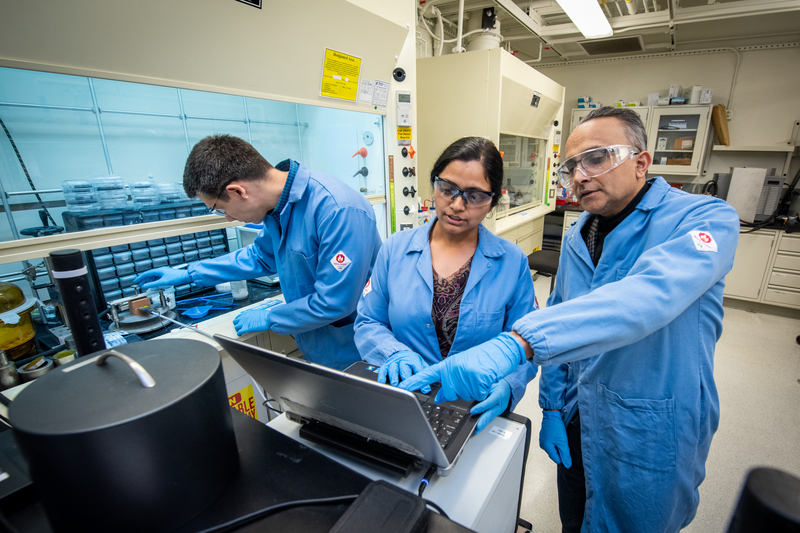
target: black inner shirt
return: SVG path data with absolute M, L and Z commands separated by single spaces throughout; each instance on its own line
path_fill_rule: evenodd
M 620 224 L 635 208 L 654 182 L 656 178 L 651 178 L 646 181 L 644 185 L 637 194 L 622 211 L 610 217 L 604 217 L 597 215 L 591 215 L 587 220 L 581 231 L 582 236 L 585 244 L 587 241 L 589 230 L 594 219 L 598 219 L 597 241 L 595 248 L 595 252 L 592 258 L 593 263 L 596 267 L 602 254 L 604 240 L 608 234 Z

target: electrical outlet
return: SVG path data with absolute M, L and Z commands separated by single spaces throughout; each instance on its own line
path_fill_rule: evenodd
M 731 121 L 732 119 L 733 113 L 732 115 L 732 110 L 728 109 L 726 109 L 726 115 L 727 121 Z
M 412 224 L 402 223 L 400 225 L 400 231 L 406 230 L 413 229 L 413 225 Z

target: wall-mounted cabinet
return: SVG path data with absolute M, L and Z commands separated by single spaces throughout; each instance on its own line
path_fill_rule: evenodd
M 647 128 L 648 142 L 648 150 L 653 156 L 653 161 L 649 172 L 654 175 L 662 174 L 675 175 L 697 175 L 701 167 L 706 145 L 711 106 L 672 106 L 668 107 L 652 107 Z
M 711 106 L 656 106 L 652 107 L 640 106 L 626 108 L 639 114 L 646 128 L 648 143 L 647 150 L 653 155 L 653 161 L 649 171 L 651 175 L 695 176 L 700 173 L 708 141 Z M 592 109 L 572 109 L 570 131 L 574 130 L 580 122 Z

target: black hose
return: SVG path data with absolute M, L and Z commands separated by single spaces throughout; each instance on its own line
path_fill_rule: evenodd
M 37 190 L 33 183 L 28 171 L 13 139 L 10 132 L 0 117 L 0 124 L 5 132 L 10 143 L 15 153 L 30 186 L 33 191 Z M 47 216 L 54 226 L 57 226 L 57 224 L 48 210 L 39 194 L 34 194 Z

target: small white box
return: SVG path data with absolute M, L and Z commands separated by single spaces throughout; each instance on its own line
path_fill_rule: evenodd
M 682 86 L 679 84 L 671 84 L 669 90 L 668 96 L 670 97 L 674 97 L 683 96 L 684 91 Z
M 667 139 L 664 137 L 660 138 L 658 138 L 656 148 L 657 151 L 661 151 L 666 150 Z
M 661 165 L 667 165 L 667 157 L 663 156 L 665 157 L 661 157 L 660 162 Z
M 662 106 L 666 106 L 670 105 L 670 102 L 671 98 L 669 97 L 660 97 L 658 100 L 657 105 Z
M 616 107 L 627 107 L 627 102 L 623 100 L 619 100 L 614 103 L 615 108 Z
M 702 89 L 701 92 L 699 102 L 701 104 L 709 104 L 713 101 L 712 100 L 713 89 L 709 88 L 705 88 L 707 89 Z
M 578 99 L 578 103 L 580 104 L 582 103 L 587 104 L 593 101 L 593 98 L 590 96 L 579 96 Z
M 652 93 L 648 94 L 648 101 L 647 105 L 650 106 L 654 106 L 658 105 L 658 102 L 660 97 L 659 93 Z
M 683 95 L 687 104 L 695 105 L 700 103 L 700 99 L 702 87 L 698 85 L 695 85 L 685 90 Z

